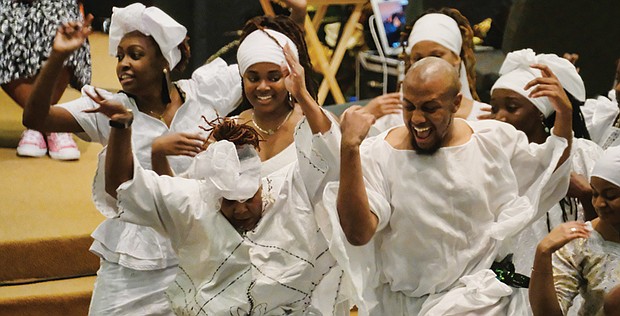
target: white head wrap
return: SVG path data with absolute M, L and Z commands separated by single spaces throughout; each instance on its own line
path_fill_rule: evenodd
M 111 22 L 109 36 L 109 52 L 112 56 L 116 55 L 118 45 L 125 34 L 134 31 L 138 31 L 147 36 L 152 36 L 159 47 L 164 57 L 168 62 L 170 69 L 173 69 L 181 59 L 181 53 L 177 46 L 185 39 L 187 31 L 185 27 L 177 22 L 159 8 L 153 7 L 146 8 L 142 3 L 135 3 L 123 8 L 114 7 Z
M 286 60 L 282 49 L 288 44 L 292 49 L 294 58 L 298 61 L 299 56 L 297 47 L 292 40 L 282 33 L 268 29 L 262 30 L 255 30 L 246 37 L 240 45 L 237 52 L 237 60 L 241 76 L 244 75 L 248 68 L 256 63 L 265 62 L 273 63 L 277 65 L 286 64 Z M 278 43 L 275 42 L 271 37 L 276 39 Z M 268 37 L 267 33 L 272 36 Z
M 615 185 L 620 187 L 620 146 L 612 146 L 607 149 L 595 164 L 592 172 L 591 177 L 597 177 L 605 180 Z
M 244 145 L 238 148 L 231 142 L 223 140 L 210 144 L 207 149 L 196 156 L 193 163 L 188 171 L 194 179 L 204 180 L 217 191 L 214 195 L 230 200 L 244 201 L 253 197 L 256 193 L 259 187 L 261 176 L 261 162 L 255 149 L 250 145 Z
M 456 56 L 460 56 L 462 48 L 462 36 L 457 22 L 447 15 L 439 13 L 432 13 L 421 16 L 415 23 L 408 39 L 408 45 L 405 50 L 409 56 L 414 45 L 422 41 L 431 41 L 441 45 L 453 52 Z M 469 84 L 465 67 L 464 62 L 461 61 L 459 72 L 461 85 L 461 94 L 465 97 L 469 99 L 473 98 L 469 88 Z
M 546 118 L 553 113 L 554 109 L 548 97 L 530 98 L 528 96 L 532 89 L 524 90 L 525 85 L 532 80 L 542 76 L 539 70 L 529 66 L 533 64 L 542 64 L 547 65 L 559 80 L 563 88 L 579 101 L 585 101 L 585 86 L 574 65 L 566 59 L 553 54 L 542 54 L 536 55 L 532 49 L 524 49 L 509 53 L 506 57 L 502 66 L 499 71 L 500 77 L 490 91 L 500 88 L 512 90 L 520 94 L 532 102 Z

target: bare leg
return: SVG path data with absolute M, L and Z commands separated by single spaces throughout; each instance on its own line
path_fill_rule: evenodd
M 32 92 L 36 76 L 29 78 L 15 80 L 6 84 L 2 85 L 3 90 L 21 107 L 23 108 Z M 65 67 L 56 85 L 51 101 L 52 104 L 56 104 L 63 94 L 70 81 L 70 73 L 69 69 Z

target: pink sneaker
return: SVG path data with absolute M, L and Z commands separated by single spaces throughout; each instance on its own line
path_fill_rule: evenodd
M 20 141 L 17 148 L 17 155 L 21 156 L 30 157 L 40 157 L 44 156 L 47 152 L 47 146 L 44 138 L 42 134 L 35 130 L 27 129 L 22 133 Z
M 48 145 L 49 149 L 49 154 L 53 159 L 60 160 L 76 160 L 80 158 L 80 153 L 77 146 L 70 133 L 50 133 L 47 138 Z

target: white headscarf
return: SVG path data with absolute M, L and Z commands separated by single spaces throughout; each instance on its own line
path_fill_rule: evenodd
M 548 66 L 558 79 L 563 88 L 578 100 L 583 102 L 585 99 L 585 86 L 574 65 L 566 59 L 553 54 L 542 54 L 536 55 L 532 49 L 525 49 L 508 53 L 500 70 L 500 77 L 490 91 L 500 88 L 512 90 L 520 94 L 532 102 L 546 118 L 553 113 L 554 109 L 548 97 L 530 98 L 528 96 L 532 89 L 524 90 L 525 85 L 532 80 L 542 76 L 539 70 L 529 66 L 533 64 L 543 64 Z
M 159 47 L 164 57 L 168 62 L 170 69 L 173 69 L 181 59 L 181 52 L 177 46 L 185 39 L 187 31 L 185 27 L 177 22 L 164 12 L 156 7 L 146 7 L 140 3 L 135 3 L 123 8 L 114 7 L 111 22 L 109 36 L 109 51 L 110 55 L 115 56 L 117 52 L 117 48 L 124 35 L 130 32 L 138 31 L 147 36 L 152 36 Z
M 605 180 L 619 187 L 620 187 L 620 146 L 612 146 L 607 149 L 595 164 L 592 172 L 591 177 L 597 177 Z
M 414 45 L 422 41 L 431 41 L 446 47 L 459 57 L 462 49 L 462 36 L 457 22 L 447 15 L 439 13 L 430 13 L 419 18 L 415 23 L 408 39 L 408 45 L 405 50 L 409 56 Z M 468 99 L 473 99 L 469 86 L 466 69 L 463 60 L 459 68 L 461 87 L 461 94 Z
M 210 144 L 207 149 L 196 156 L 188 171 L 188 175 L 195 179 L 205 180 L 215 196 L 231 200 L 244 201 L 253 197 L 259 188 L 261 176 L 261 162 L 255 149 L 250 145 L 244 145 L 238 148 L 231 142 L 225 140 Z
M 299 56 L 297 47 L 292 40 L 282 33 L 269 29 L 259 30 L 254 31 L 247 36 L 240 45 L 237 52 L 237 60 L 241 76 L 247 71 L 247 69 L 256 63 L 265 62 L 273 63 L 277 65 L 286 64 L 286 60 L 282 49 L 288 44 L 292 49 L 294 58 L 298 61 Z M 276 38 L 277 44 L 271 37 Z

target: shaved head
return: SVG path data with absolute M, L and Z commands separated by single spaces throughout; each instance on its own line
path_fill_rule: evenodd
M 459 74 L 456 68 L 444 59 L 436 57 L 426 57 L 414 63 L 407 73 L 405 79 L 405 83 L 416 84 L 422 84 L 427 83 L 430 81 L 439 80 L 444 82 L 445 88 L 445 92 L 450 92 L 455 94 L 460 91 L 461 86 L 459 78 Z

